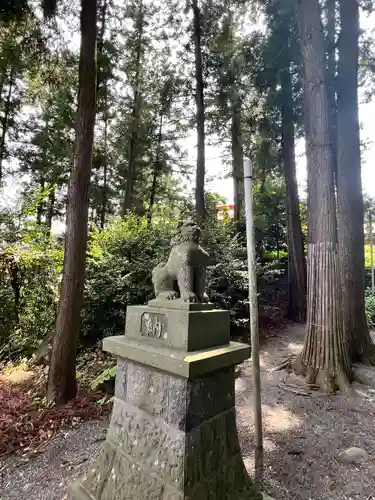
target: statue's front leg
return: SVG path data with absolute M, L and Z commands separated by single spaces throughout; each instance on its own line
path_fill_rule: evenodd
M 200 302 L 207 303 L 209 300 L 208 296 L 205 291 L 206 281 L 206 267 L 202 267 L 195 270 L 195 291 Z
M 177 277 L 179 290 L 180 290 L 180 295 L 182 300 L 188 302 L 197 302 L 198 298 L 194 291 L 194 272 L 191 266 L 185 264 L 181 268 L 179 272 Z

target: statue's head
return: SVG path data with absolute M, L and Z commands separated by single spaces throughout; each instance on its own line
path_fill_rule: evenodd
M 183 241 L 193 241 L 197 243 L 200 241 L 201 235 L 201 229 L 195 221 L 191 219 L 187 219 L 179 225 L 178 230 L 176 237 L 172 241 L 172 245 L 177 244 Z

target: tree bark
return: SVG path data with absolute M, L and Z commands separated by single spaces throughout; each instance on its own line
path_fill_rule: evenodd
M 341 281 L 343 292 L 343 302 L 344 324 L 347 334 L 351 340 L 351 356 L 353 361 L 362 361 L 375 364 L 375 347 L 370 338 L 366 321 L 364 292 L 365 288 L 364 259 L 364 212 L 361 179 L 360 137 L 358 113 L 358 62 L 359 12 L 357 0 L 339 0 L 341 28 L 339 40 L 338 83 L 337 95 L 338 163 L 337 189 L 338 195 L 338 231 L 340 255 Z
M 141 97 L 141 61 L 143 38 L 144 23 L 143 2 L 140 0 L 137 24 L 138 33 L 135 74 L 135 80 L 134 97 L 131 122 L 131 129 L 129 143 L 129 147 L 128 166 L 126 176 L 126 180 L 125 193 L 121 211 L 122 218 L 124 217 L 127 211 L 132 209 L 133 205 L 134 186 L 135 182 L 136 168 L 137 144 L 137 137 L 140 119 Z
M 155 158 L 153 174 L 153 179 L 150 196 L 149 208 L 147 216 L 147 220 L 149 225 L 151 224 L 152 218 L 153 209 L 155 201 L 157 187 L 157 183 L 158 177 L 160 173 L 161 167 L 161 149 L 163 134 L 163 109 L 160 114 L 159 124 L 158 139 Z
M 238 223 L 240 221 L 243 208 L 244 192 L 243 169 L 243 154 L 242 145 L 241 122 L 241 103 L 238 94 L 236 93 L 233 99 L 232 104 L 231 138 L 232 158 L 232 171 L 234 194 L 234 221 Z
M 64 272 L 61 288 L 58 314 L 48 379 L 48 399 L 58 404 L 62 404 L 75 397 L 77 389 L 75 364 L 80 326 L 80 314 L 83 297 L 85 266 L 87 242 L 88 212 L 89 199 L 88 194 L 91 170 L 96 104 L 96 34 L 97 0 L 81 0 L 81 41 L 79 73 L 78 105 L 76 131 L 76 147 L 75 158 L 69 185 L 67 213 L 67 224 L 65 242 Z
M 50 232 L 52 227 L 52 223 L 54 214 L 55 196 L 55 188 L 53 188 L 50 192 L 48 198 L 48 207 L 46 217 L 46 225 L 48 232 Z
M 108 4 L 108 0 L 102 0 L 99 9 L 99 26 L 97 36 L 97 71 L 96 92 L 98 96 L 100 86 L 103 80 L 103 72 L 102 63 L 104 47 L 104 39 L 106 24 Z
M 9 118 L 11 110 L 12 95 L 14 83 L 14 67 L 12 66 L 10 71 L 8 87 L 8 91 L 4 105 L 4 113 L 1 122 L 0 150 L 0 185 L 3 178 L 3 163 L 5 155 L 6 140 L 6 136 L 8 129 Z
M 103 72 L 104 40 L 106 26 L 108 6 L 108 0 L 102 0 L 99 9 L 99 22 L 97 46 L 97 84 L 96 91 L 98 97 L 101 85 L 103 82 L 104 104 L 103 118 L 104 124 L 104 150 L 102 156 L 101 156 L 103 172 L 103 183 L 101 187 L 101 205 L 99 209 L 100 227 L 104 230 L 106 216 L 107 200 L 107 184 L 108 162 L 108 149 L 107 145 L 108 139 L 108 83 L 104 76 Z
M 206 215 L 205 202 L 205 115 L 204 92 L 203 70 L 202 61 L 201 34 L 201 12 L 198 4 L 198 0 L 192 0 L 193 20 L 193 36 L 195 52 L 195 69 L 196 89 L 195 93 L 196 109 L 197 145 L 197 158 L 196 181 L 196 214 L 199 222 L 203 223 Z
M 107 186 L 108 164 L 108 114 L 106 110 L 104 120 L 104 144 L 103 167 L 103 174 L 102 197 L 102 202 L 100 212 L 100 225 L 101 229 L 104 229 L 106 217 L 107 205 Z
M 295 147 L 295 135 L 293 105 L 293 93 L 289 62 L 288 66 L 280 72 L 280 78 L 282 97 L 281 113 L 282 121 L 282 144 L 283 166 L 286 188 L 287 230 L 288 252 L 288 315 L 289 319 L 302 323 L 306 322 L 306 268 L 299 205 L 298 188 L 296 174 Z
M 326 26 L 326 49 L 327 71 L 327 85 L 329 104 L 329 113 L 331 137 L 334 159 L 334 176 L 337 183 L 337 116 L 336 93 L 336 75 L 337 71 L 336 56 L 336 0 L 326 0 L 326 17 L 327 21 Z
M 43 199 L 38 203 L 37 210 L 37 225 L 39 225 L 40 226 L 42 222 L 42 218 L 44 211 L 44 199 Z M 39 193 L 41 196 L 44 191 L 45 187 L 45 180 L 42 176 L 39 183 L 40 187 Z
M 0 100 L 3 93 L 4 84 L 6 79 L 7 66 L 6 68 L 6 65 L 0 77 Z
M 308 383 L 315 383 L 328 391 L 349 389 L 352 376 L 349 353 L 349 343 L 343 328 L 338 251 L 336 211 L 333 170 L 334 164 L 329 124 L 329 105 L 327 89 L 323 30 L 321 20 L 319 0 L 298 0 L 298 15 L 306 94 L 305 99 L 308 138 L 307 159 L 310 219 L 311 227 L 309 233 L 308 258 L 308 287 L 306 337 L 303 349 L 294 366 L 296 373 L 306 376 Z

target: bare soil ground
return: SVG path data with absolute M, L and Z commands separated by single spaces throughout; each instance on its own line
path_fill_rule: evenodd
M 299 352 L 303 342 L 304 329 L 300 326 L 291 326 L 268 340 L 262 347 L 261 361 L 264 432 L 264 490 L 278 500 L 369 500 L 375 494 L 375 392 L 371 392 L 371 386 L 375 387 L 375 368 L 358 367 L 357 372 L 368 379 L 370 386 L 358 386 L 360 394 L 351 398 L 340 395 L 328 396 L 318 392 L 310 392 L 306 396 L 291 391 L 307 393 L 301 380 L 285 371 L 270 371 L 286 357 Z M 41 455 L 26 461 L 14 456 L 9 456 L 0 462 L 0 500 L 61 500 L 70 481 L 84 470 L 99 451 L 105 436 L 107 420 L 89 422 L 69 431 L 60 431 Z M 236 381 L 238 427 L 245 464 L 252 476 L 254 467 L 251 362 L 246 362 L 241 367 L 241 375 Z M 338 452 L 351 447 L 360 447 L 369 454 L 362 464 L 344 464 L 337 460 Z
M 67 431 L 60 431 L 54 439 L 49 443 L 44 452 L 32 459 L 24 459 L 14 456 L 10 456 L 0 462 L 0 500 L 62 500 L 72 479 L 76 477 L 85 471 L 90 461 L 97 456 L 104 442 L 108 423 L 107 418 L 100 421 L 92 421 L 83 423 L 77 428 Z
M 301 351 L 304 335 L 304 328 L 300 326 L 290 326 L 287 330 L 282 332 L 262 346 L 261 358 L 264 453 L 264 490 L 277 499 L 300 500 L 368 500 L 375 496 L 375 395 L 370 386 L 375 387 L 375 368 L 360 366 L 356 367 L 356 372 L 368 381 L 369 386 L 355 385 L 359 393 L 354 397 L 346 397 L 342 395 L 327 395 L 313 391 L 307 396 L 289 392 L 300 385 L 302 393 L 307 391 L 301 379 L 284 371 L 270 371 L 286 357 Z M 251 370 L 251 362 L 247 362 L 242 366 L 241 375 L 236 382 L 237 408 L 237 419 L 244 460 L 249 473 L 253 474 L 254 463 L 253 442 L 253 412 Z M 337 453 L 351 447 L 363 448 L 369 455 L 362 464 L 344 464 L 337 460 Z

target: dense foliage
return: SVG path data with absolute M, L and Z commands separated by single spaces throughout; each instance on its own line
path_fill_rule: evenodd
M 91 231 L 87 258 L 84 303 L 82 314 L 82 331 L 80 340 L 82 345 L 93 345 L 105 336 L 118 334 L 123 331 L 127 305 L 141 304 L 154 297 L 150 270 L 169 255 L 171 239 L 176 229 L 175 223 L 159 220 L 150 226 L 146 217 L 129 216 L 125 219 L 113 218 L 104 230 L 96 227 Z M 1 255 L 2 284 L 0 308 L 2 335 L 0 359 L 5 359 L 31 355 L 48 333 L 54 330 L 60 282 L 63 274 L 63 253 L 60 240 L 37 227 L 26 227 L 18 241 L 6 247 Z M 212 258 L 207 274 L 207 290 L 211 300 L 221 307 L 232 310 L 233 325 L 246 326 L 248 321 L 248 288 L 246 247 L 244 237 L 237 233 L 233 222 L 222 223 L 212 217 L 208 220 L 203 236 L 203 244 Z M 276 255 L 261 260 L 259 253 L 258 275 L 260 288 L 264 290 L 267 284 L 278 280 L 285 271 L 285 266 L 277 260 Z M 17 269 L 17 285 L 20 297 L 17 303 L 12 281 L 12 269 Z
M 371 329 L 375 328 L 375 294 L 372 293 L 371 289 L 367 289 L 366 294 L 365 300 L 366 314 L 368 324 Z

